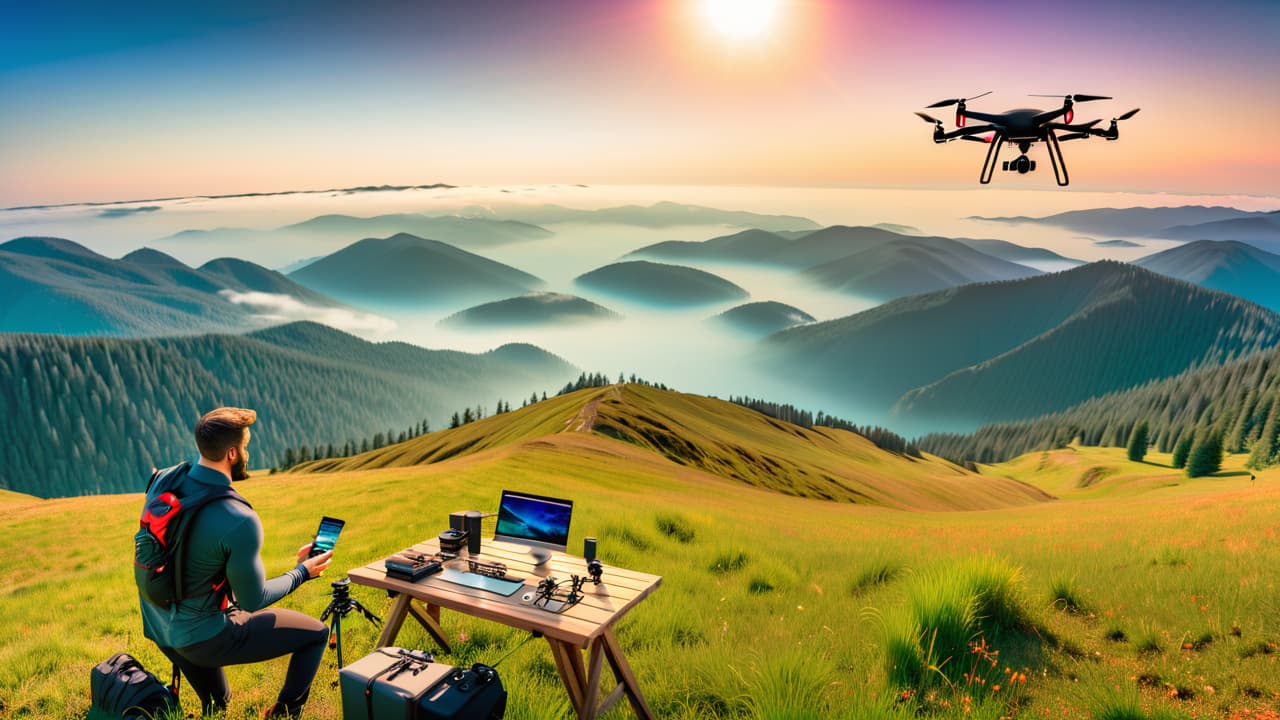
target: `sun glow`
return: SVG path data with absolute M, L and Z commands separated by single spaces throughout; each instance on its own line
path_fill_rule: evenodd
M 748 39 L 762 36 L 774 25 L 779 3 L 778 0 L 702 0 L 702 11 L 704 16 L 715 30 L 727 36 L 737 39 Z

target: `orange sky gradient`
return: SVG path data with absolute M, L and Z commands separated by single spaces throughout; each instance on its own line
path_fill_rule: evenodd
M 0 71 L 0 97 L 8 109 L 0 120 L 0 206 L 382 184 L 699 184 L 975 187 L 985 148 L 969 143 L 932 144 L 930 127 L 911 114 L 936 100 L 993 90 L 972 108 L 1053 107 L 1054 99 L 1025 97 L 1034 92 L 1099 93 L 1118 99 L 1077 106 L 1077 119 L 1110 118 L 1136 106 L 1143 112 L 1123 124 L 1118 143 L 1095 139 L 1063 145 L 1075 189 L 1280 195 L 1280 147 L 1271 128 L 1280 114 L 1274 51 L 1255 24 L 1276 15 L 1263 4 L 1227 2 L 1201 31 L 1206 13 L 1196 5 L 1166 4 L 1162 13 L 1119 12 L 1082 18 L 1051 8 L 1008 11 L 1005 3 L 977 3 L 1000 11 L 966 15 L 929 0 L 893 5 L 825 0 L 782 0 L 774 23 L 758 38 L 737 39 L 717 31 L 691 0 L 653 2 L 535 3 L 539 11 L 407 15 L 378 6 L 353 20 L 354 8 L 331 7 L 313 16 L 276 18 L 49 59 L 8 58 Z M 1052 188 L 1050 173 L 996 178 L 1001 187 Z M 56 22 L 8 18 L 57 41 Z M 1218 51 L 1207 44 L 1233 22 L 1246 29 Z M 1206 44 L 1188 53 L 1187 42 L 1203 31 Z

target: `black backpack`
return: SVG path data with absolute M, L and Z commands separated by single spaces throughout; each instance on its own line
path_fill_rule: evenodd
M 121 652 L 100 663 L 92 669 L 90 686 L 92 703 L 88 718 L 92 720 L 99 718 L 125 718 L 130 720 L 144 718 L 165 718 L 180 707 L 177 699 L 179 676 L 175 665 L 173 685 L 167 687 L 152 673 L 144 669 L 138 661 L 126 653 Z
M 134 570 L 136 583 L 143 599 L 151 604 L 166 608 L 184 598 L 182 575 L 185 553 L 184 540 L 198 511 L 203 507 L 215 501 L 227 499 L 238 501 L 250 507 L 248 501 L 229 487 L 220 487 L 209 492 L 181 498 L 169 489 L 191 468 L 190 462 L 156 471 L 149 481 L 139 529 L 134 536 L 135 544 Z M 197 593 L 203 595 L 221 591 L 225 579 Z

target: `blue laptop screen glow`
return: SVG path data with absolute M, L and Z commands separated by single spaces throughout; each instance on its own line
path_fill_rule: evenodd
M 504 491 L 500 503 L 495 538 L 527 543 L 562 551 L 566 548 L 572 511 L 572 501 L 526 494 Z

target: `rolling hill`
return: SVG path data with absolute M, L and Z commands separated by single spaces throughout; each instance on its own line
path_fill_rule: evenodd
M 10 334 L 0 336 L 0 374 L 13 391 L 0 394 L 0 414 L 9 419 L 0 426 L 0 488 L 47 497 L 136 490 L 152 467 L 175 463 L 193 453 L 190 429 L 201 413 L 223 403 L 258 409 L 253 463 L 274 466 L 285 448 L 355 440 L 426 420 L 439 427 L 459 408 L 485 405 L 561 384 L 576 373 L 565 361 L 529 345 L 507 345 L 483 354 L 428 350 L 402 343 L 372 343 L 315 323 L 293 323 L 245 335 L 215 335 L 133 340 Z
M 1242 297 L 1275 310 L 1280 310 L 1280 257 L 1243 242 L 1229 241 L 1198 240 L 1135 260 L 1134 264 L 1164 275 Z
M 751 302 L 737 306 L 715 316 L 710 320 L 721 323 L 740 331 L 754 335 L 763 336 L 797 325 L 814 322 L 815 318 L 802 310 L 786 304 L 774 301 Z
M 143 248 L 117 260 L 104 257 L 72 241 L 56 238 L 22 237 L 0 245 L 0 332 L 27 332 L 130 337 L 247 330 L 262 327 L 267 321 L 256 317 L 252 308 L 230 302 L 225 291 L 280 294 L 309 306 L 336 307 L 336 301 L 294 283 L 276 272 L 243 261 L 224 259 L 195 270 L 158 251 Z
M 635 302 L 668 307 L 694 306 L 731 301 L 747 297 L 748 293 L 739 286 L 714 274 L 688 267 L 642 261 L 627 261 L 607 265 L 579 276 L 573 281 L 579 286 L 605 294 Z
M 897 300 L 853 316 L 782 331 L 763 341 L 764 364 L 824 386 L 827 392 L 846 392 L 874 407 L 893 408 L 901 422 L 920 428 L 970 428 L 1000 419 L 1025 418 L 1069 407 L 1089 398 L 1171 376 L 1198 365 L 1218 363 L 1269 347 L 1280 340 L 1280 316 L 1252 303 L 1120 263 L 1101 262 L 1058 273 L 1023 280 L 971 285 Z
M 1038 270 L 999 259 L 975 250 L 962 243 L 944 238 L 902 238 L 857 252 L 846 257 L 815 266 L 803 271 L 803 275 L 828 288 L 881 301 L 973 283 L 1017 279 L 1039 274 Z
M 602 306 L 580 297 L 561 293 L 537 292 L 484 304 L 460 311 L 441 320 L 440 325 L 455 327 L 502 327 L 551 326 L 619 318 L 618 314 Z
M 951 510 L 1014 506 L 1045 501 L 1052 498 L 1026 484 L 976 476 L 956 466 L 932 458 L 916 459 L 883 451 L 863 437 L 847 431 L 821 427 L 806 430 L 725 401 L 632 384 L 580 390 L 521 409 L 348 458 L 317 461 L 298 468 L 294 472 L 335 472 L 441 463 L 473 464 L 520 458 L 562 454 L 609 457 L 622 468 L 637 465 L 678 473 L 701 482 L 713 478 L 796 496 L 905 509 Z
M 384 238 L 367 238 L 311 263 L 289 275 L 291 279 L 316 290 L 350 302 L 390 309 L 440 305 L 453 305 L 498 299 L 527 292 L 543 284 L 539 278 L 511 267 L 438 241 L 403 233 Z

